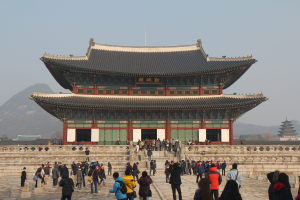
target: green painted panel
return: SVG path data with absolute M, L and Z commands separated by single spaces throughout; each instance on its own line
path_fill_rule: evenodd
M 126 144 L 127 138 L 127 130 L 125 129 L 120 129 L 120 132 L 119 130 L 121 144 Z
M 174 129 L 172 130 L 171 128 L 171 138 L 176 139 L 178 139 L 178 129 Z
M 104 129 L 99 129 L 99 140 L 98 144 L 103 145 L 105 144 L 105 133 Z

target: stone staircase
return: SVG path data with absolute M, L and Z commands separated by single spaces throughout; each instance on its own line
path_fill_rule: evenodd
M 106 166 L 107 166 L 107 162 L 111 162 L 113 167 L 113 171 L 124 171 L 125 165 L 130 159 L 130 150 L 129 146 L 125 145 L 115 145 L 107 146 L 109 145 L 86 146 L 73 145 L 71 146 L 32 146 L 34 145 L 26 146 L 0 146 L 0 176 L 10 176 L 19 175 L 23 167 L 27 167 L 27 173 L 32 174 L 36 171 L 37 167 L 44 163 L 49 162 L 52 166 L 56 162 L 60 162 L 67 165 L 68 169 L 74 160 L 76 162 L 86 161 L 85 149 L 86 147 L 90 149 L 89 161 L 98 161 Z

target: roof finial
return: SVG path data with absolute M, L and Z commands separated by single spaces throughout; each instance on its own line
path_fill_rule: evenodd
M 92 37 L 89 41 L 89 45 L 92 46 L 96 45 L 95 44 L 94 39 Z
M 201 39 L 198 39 L 196 43 L 197 48 L 198 47 L 201 47 L 202 46 L 202 42 Z

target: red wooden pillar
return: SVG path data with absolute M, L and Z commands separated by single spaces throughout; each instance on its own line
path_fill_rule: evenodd
M 222 92 L 222 86 L 220 84 L 218 90 L 219 90 L 219 94 L 222 94 L 223 90 Z
M 127 140 L 129 141 L 133 141 L 133 129 L 132 122 L 130 119 L 128 122 L 128 133 Z
M 66 121 L 67 120 L 63 121 L 63 145 L 66 145 L 67 143 L 67 129 L 68 125 Z
M 128 95 L 132 95 L 133 93 L 132 87 L 128 87 Z
M 233 121 L 230 120 L 229 123 L 229 138 L 230 136 L 229 141 L 230 141 L 229 144 L 232 145 L 233 145 L 233 138 L 234 140 L 233 133 Z
M 171 128 L 170 121 L 168 120 L 166 120 L 165 133 L 165 139 L 167 140 L 171 140 Z

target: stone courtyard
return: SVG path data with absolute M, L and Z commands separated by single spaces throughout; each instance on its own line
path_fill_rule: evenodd
M 20 199 L 33 200 L 56 200 L 60 199 L 61 192 L 61 188 L 57 187 L 52 187 L 52 183 L 51 179 L 48 180 L 48 184 L 42 188 L 39 186 L 38 188 L 34 188 L 34 183 L 32 179 L 32 175 L 28 175 L 28 179 L 27 188 L 23 189 L 20 189 L 20 178 L 14 176 L 0 177 L 0 200 L 16 200 Z M 267 192 L 269 184 L 266 180 L 259 180 L 251 178 L 244 178 L 243 184 L 241 189 L 241 193 L 244 200 L 268 200 Z M 113 181 L 112 176 L 107 176 L 107 182 L 106 186 L 101 186 L 98 194 L 90 194 L 90 187 L 86 187 L 80 190 L 76 188 L 73 194 L 72 199 L 78 200 L 83 199 L 96 199 L 111 200 L 115 199 L 113 194 L 111 194 L 107 191 L 112 187 Z M 166 183 L 164 174 L 160 173 L 155 176 L 152 176 L 153 182 L 154 182 L 151 188 L 153 195 L 152 200 L 172 200 L 172 194 L 170 184 Z M 182 176 L 182 182 L 183 182 L 181 186 L 184 200 L 192 200 L 194 193 L 197 188 L 195 181 L 195 176 L 186 175 Z M 220 194 L 226 182 L 227 181 L 223 181 L 221 185 Z M 296 196 L 297 188 L 292 188 L 293 195 Z M 138 187 L 137 185 L 136 191 L 138 191 Z

